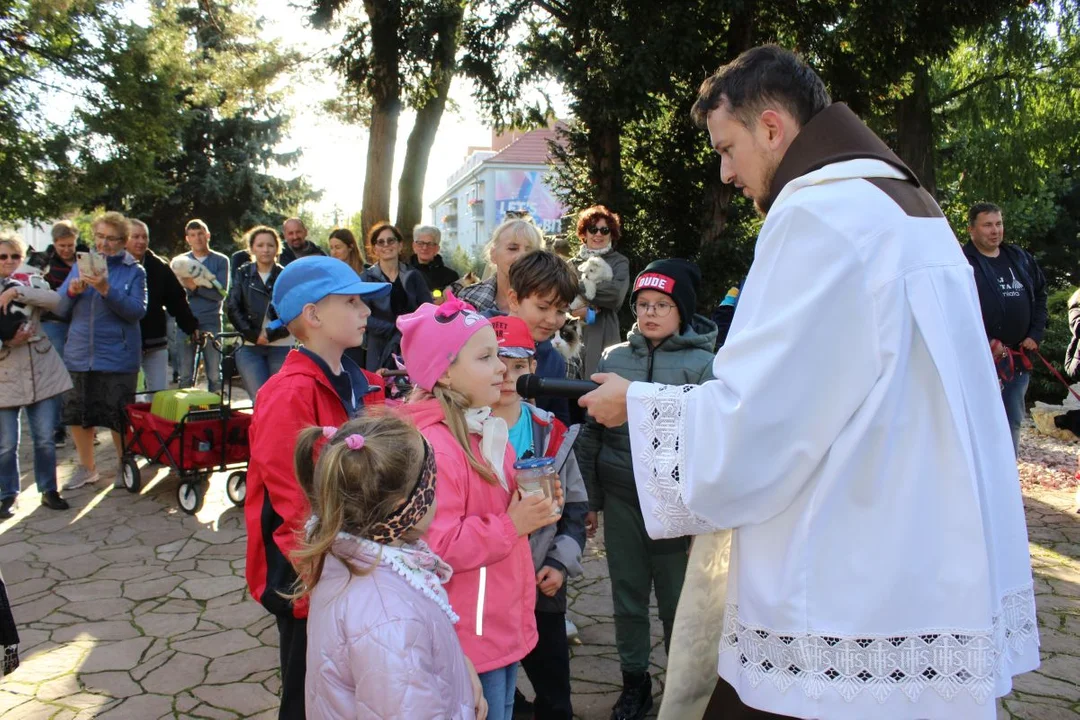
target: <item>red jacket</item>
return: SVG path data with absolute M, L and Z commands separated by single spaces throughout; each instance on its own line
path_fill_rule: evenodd
M 300 431 L 311 426 L 339 426 L 349 419 L 345 406 L 321 368 L 302 352 L 292 350 L 281 369 L 261 387 L 249 433 L 250 453 L 246 484 L 245 516 L 247 529 L 247 552 L 246 575 L 251 595 L 275 615 L 293 615 L 298 618 L 307 617 L 307 598 L 294 605 L 279 594 L 292 592 L 297 576 L 288 558 L 310 513 L 309 503 L 295 476 L 294 457 L 296 439 Z M 382 378 L 362 370 L 370 386 L 380 388 L 364 396 L 364 405 L 383 403 L 384 397 Z

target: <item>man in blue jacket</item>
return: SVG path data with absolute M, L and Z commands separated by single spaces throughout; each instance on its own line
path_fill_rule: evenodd
M 1018 246 L 1004 242 L 1004 230 L 1001 207 L 987 202 L 980 202 L 971 207 L 968 214 L 970 243 L 964 247 L 964 253 L 973 269 L 985 327 L 989 341 L 999 340 L 1001 347 L 995 360 L 1002 378 L 1002 397 L 1012 436 L 1014 451 L 1018 450 L 1021 423 L 1026 411 L 1025 399 L 1031 375 L 1014 353 L 1038 351 L 1048 319 L 1046 280 L 1033 255 Z
M 185 239 L 192 250 L 187 254 L 212 272 L 223 289 L 224 294 L 216 289 L 198 285 L 191 278 L 179 278 L 187 293 L 188 303 L 198 322 L 198 330 L 203 333 L 221 334 L 222 330 L 222 306 L 229 287 L 230 274 L 229 259 L 226 255 L 211 250 L 209 246 L 210 233 L 206 224 L 200 219 L 193 219 L 185 226 Z M 191 337 L 178 328 L 177 337 L 183 344 L 180 355 L 180 386 L 187 386 L 191 384 L 196 369 L 194 361 L 196 345 Z M 219 390 L 220 354 L 208 340 L 204 346 L 204 364 L 209 390 L 214 393 Z

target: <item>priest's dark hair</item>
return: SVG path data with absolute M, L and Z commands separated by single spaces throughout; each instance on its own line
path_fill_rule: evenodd
M 991 202 L 982 201 L 974 204 L 969 208 L 968 215 L 968 226 L 973 227 L 980 214 L 987 213 L 1002 213 L 1001 207 Z
M 723 104 L 746 128 L 754 128 L 761 113 L 771 105 L 779 106 L 790 113 L 801 126 L 805 126 L 816 114 L 831 104 L 831 98 L 821 78 L 793 52 L 775 45 L 763 45 L 744 52 L 733 61 L 719 68 L 716 73 L 704 81 L 691 111 L 692 119 L 698 127 L 705 128 L 708 114 Z

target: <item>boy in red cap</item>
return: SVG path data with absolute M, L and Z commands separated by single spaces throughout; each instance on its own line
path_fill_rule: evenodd
M 584 483 L 573 450 L 580 426 L 567 427 L 553 415 L 523 400 L 516 390 L 516 379 L 535 370 L 536 345 L 529 327 L 520 317 L 491 317 L 498 342 L 498 354 L 506 369 L 498 403 L 492 406 L 493 415 L 503 419 L 509 429 L 509 440 L 517 460 L 533 457 L 553 457 L 566 500 L 559 523 L 534 531 L 529 537 L 538 587 L 535 612 L 538 635 L 537 645 L 521 662 L 536 693 L 534 708 L 535 718 L 572 718 L 568 638 L 566 630 L 566 580 L 582 574 L 581 557 L 585 542 L 585 517 L 589 509 Z

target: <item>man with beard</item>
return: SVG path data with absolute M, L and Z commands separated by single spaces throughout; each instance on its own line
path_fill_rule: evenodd
M 198 330 L 198 321 L 192 313 L 184 289 L 166 261 L 149 249 L 148 227 L 143 221 L 131 219 L 131 233 L 127 247 L 128 251 L 146 270 L 147 302 L 146 313 L 140 322 L 142 341 L 142 357 L 141 366 L 144 374 L 145 390 L 151 392 L 167 389 L 168 338 L 166 313 L 175 319 L 180 329 L 187 335 L 195 335 Z
M 693 114 L 719 155 L 722 180 L 736 185 L 766 215 L 727 341 L 713 363 L 714 380 L 699 386 L 665 386 L 596 374 L 603 385 L 580 402 L 607 427 L 629 422 L 635 481 L 648 533 L 658 539 L 734 528 L 726 595 L 704 608 L 687 602 L 685 611 L 711 620 L 689 631 L 711 632 L 719 649 L 719 678 L 706 708 L 705 718 L 827 718 L 831 720 L 993 720 L 997 697 L 1010 692 L 1013 676 L 1038 667 L 1038 635 L 1025 521 L 1016 468 L 971 271 L 941 210 L 912 173 L 846 106 L 832 103 L 820 78 L 791 52 L 767 45 L 749 50 L 703 83 Z M 671 646 L 698 648 L 693 637 Z M 722 626 L 710 611 L 724 605 Z
M 278 260 L 279 264 L 284 267 L 298 258 L 310 256 L 323 256 L 327 254 L 314 243 L 307 239 L 308 231 L 302 220 L 294 217 L 286 220 L 283 224 L 283 235 L 285 242 Z

